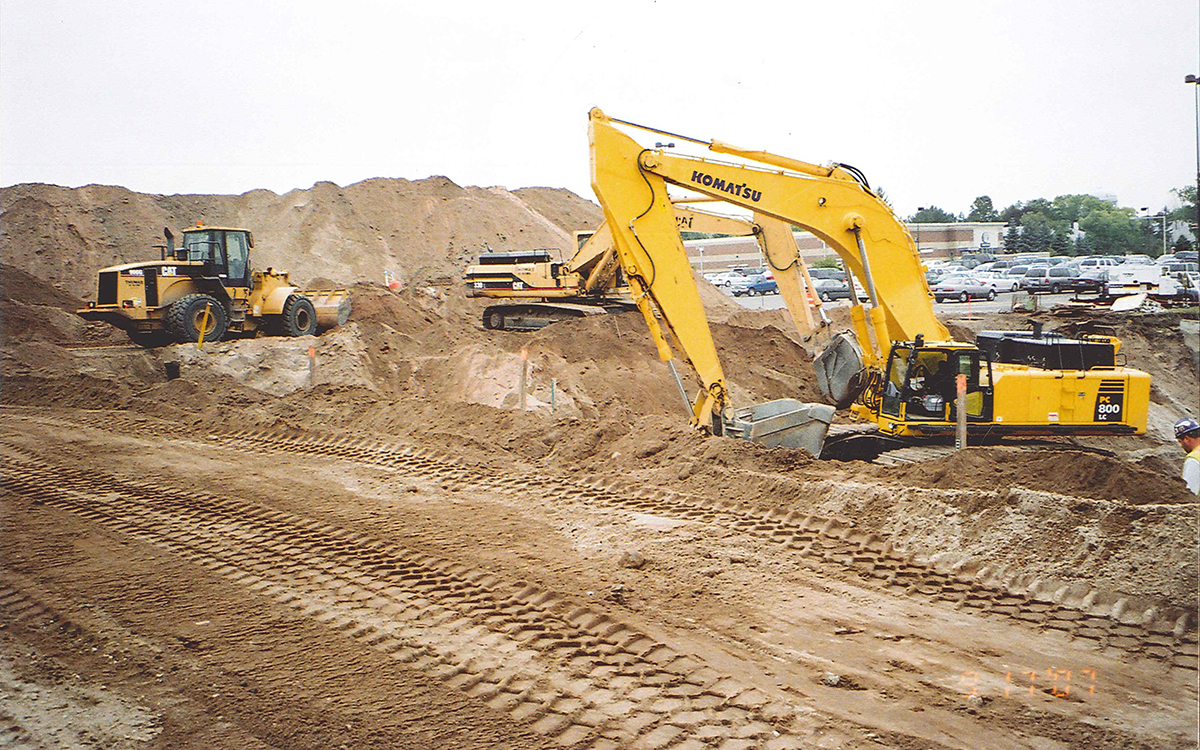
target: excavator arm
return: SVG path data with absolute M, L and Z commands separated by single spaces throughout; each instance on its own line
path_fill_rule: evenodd
M 692 406 L 692 424 L 703 427 L 724 409 L 728 401 L 725 379 L 692 273 L 692 269 L 677 228 L 674 210 L 663 178 L 638 169 L 639 145 L 610 125 L 593 119 L 588 130 L 591 149 L 591 185 L 601 204 L 635 302 L 646 321 L 663 361 L 670 363 L 674 357 L 667 335 L 658 321 L 660 317 L 703 384 L 703 389 Z
M 867 364 L 877 364 L 885 357 L 892 340 L 914 340 L 919 333 L 927 340 L 949 340 L 949 332 L 936 318 L 918 254 L 908 232 L 887 205 L 872 192 L 855 172 L 841 166 L 823 167 L 761 151 L 750 151 L 716 141 L 706 143 L 712 151 L 758 162 L 763 166 L 739 164 L 644 149 L 616 129 L 617 122 L 596 109 L 590 113 L 594 160 L 615 162 L 601 171 L 614 171 L 616 163 L 636 172 L 646 184 L 659 180 L 754 211 L 757 217 L 768 217 L 808 230 L 828 244 L 869 293 L 872 305 L 869 329 L 875 341 Z M 861 341 L 868 342 L 866 312 L 856 306 L 854 316 Z M 640 226 L 655 208 L 644 205 L 637 215 Z M 612 151 L 600 152 L 596 144 Z

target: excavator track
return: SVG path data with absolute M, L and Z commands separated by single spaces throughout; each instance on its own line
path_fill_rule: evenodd
M 1099 606 L 1091 595 L 1067 602 L 1052 591 L 1022 586 L 1013 581 L 964 574 L 913 558 L 884 534 L 874 533 L 838 519 L 762 507 L 747 507 L 667 490 L 534 476 L 466 466 L 455 456 L 371 437 L 288 434 L 272 429 L 200 433 L 193 438 L 235 449 L 346 460 L 376 468 L 394 475 L 437 482 L 445 489 L 480 491 L 514 499 L 537 497 L 552 499 L 556 505 L 602 506 L 734 529 L 791 551 L 800 558 L 849 574 L 857 584 L 1014 621 L 1032 629 L 1055 631 L 1136 657 L 1155 660 L 1175 668 L 1194 671 L 1199 667 L 1196 621 L 1186 612 L 1143 613 L 1127 611 L 1123 605 Z M 181 438 L 174 424 L 111 412 L 81 412 L 77 423 L 108 431 Z
M 482 318 L 484 328 L 490 330 L 505 330 L 523 332 L 536 331 L 554 323 L 610 313 L 618 313 L 633 309 L 632 305 L 625 306 L 618 303 L 598 304 L 593 305 L 587 304 L 526 302 L 492 305 L 485 308 Z

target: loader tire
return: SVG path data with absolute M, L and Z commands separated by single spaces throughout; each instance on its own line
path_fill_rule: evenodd
M 278 323 L 279 334 L 292 337 L 315 335 L 317 327 L 316 314 L 312 302 L 305 297 L 293 294 L 289 296 L 284 305 Z
M 191 294 L 183 297 L 172 304 L 168 312 L 167 328 L 178 343 L 190 343 L 199 341 L 200 329 L 204 322 L 205 308 L 209 310 L 208 326 L 205 330 L 204 342 L 217 342 L 226 334 L 228 321 L 224 306 L 212 296 L 204 294 Z

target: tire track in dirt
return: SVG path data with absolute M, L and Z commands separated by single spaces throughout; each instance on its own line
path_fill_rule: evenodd
M 424 555 L 413 555 L 394 545 L 330 525 L 239 500 L 106 476 L 55 465 L 7 445 L 0 486 L 14 495 L 56 507 L 175 552 L 240 585 L 290 607 L 490 704 L 565 746 L 583 744 L 599 749 L 635 743 L 649 747 L 686 746 L 688 742 L 737 738 L 768 746 L 801 746 L 788 734 L 797 710 L 592 608 L 578 605 L 532 586 L 507 584 L 486 573 Z
M 1053 630 L 1137 657 L 1148 658 L 1194 672 L 1200 664 L 1200 651 L 1195 622 L 1190 613 L 1132 612 L 1122 600 L 1108 608 L 1094 607 L 1095 593 L 1084 597 L 1077 607 L 1062 601 L 1061 592 L 1001 585 L 980 575 L 970 577 L 916 560 L 885 537 L 834 519 L 771 508 L 757 508 L 661 489 L 629 488 L 601 480 L 589 482 L 467 467 L 456 455 L 369 437 L 289 434 L 277 429 L 225 431 L 208 430 L 189 437 L 180 435 L 176 426 L 118 413 L 80 413 L 76 423 L 108 431 L 202 440 L 242 451 L 252 446 L 259 450 L 345 460 L 384 469 L 406 477 L 440 482 L 444 489 L 492 492 L 508 495 L 541 494 L 559 503 L 570 502 L 611 507 L 732 528 L 785 547 L 802 557 L 830 563 L 857 575 L 862 584 L 1003 618 L 1031 628 Z M 11 415 L 21 419 L 46 422 L 46 418 Z
M 1056 630 L 1134 655 L 1156 659 L 1184 669 L 1197 670 L 1197 634 L 1187 615 L 1141 623 L 1133 618 L 1145 615 L 1126 611 L 1119 603 L 1108 615 L 1055 603 L 1052 591 L 1044 599 L 938 569 L 903 553 L 882 535 L 870 533 L 830 518 L 766 508 L 751 508 L 663 490 L 629 491 L 599 483 L 591 485 L 556 479 L 499 474 L 486 476 L 457 464 L 454 457 L 407 446 L 393 449 L 367 440 L 300 438 L 250 432 L 211 436 L 212 440 L 232 447 L 249 442 L 269 450 L 343 459 L 390 469 L 413 478 L 437 478 L 448 489 L 471 489 L 509 494 L 542 493 L 555 499 L 613 507 L 733 528 L 784 546 L 801 556 L 834 563 L 892 591 L 939 601 L 1016 621 L 1027 626 Z

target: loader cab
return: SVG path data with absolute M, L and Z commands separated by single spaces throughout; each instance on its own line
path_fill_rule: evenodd
M 885 373 L 883 393 L 880 409 L 881 415 L 907 423 L 953 423 L 957 421 L 956 387 L 957 375 L 962 374 L 967 378 L 966 401 L 968 422 L 990 422 L 992 415 L 992 372 L 990 359 L 976 347 L 967 345 L 925 345 L 921 336 L 915 342 L 900 342 L 893 345 Z
M 225 287 L 249 287 L 251 282 L 249 249 L 253 246 L 252 234 L 248 230 L 220 228 L 197 228 L 184 231 L 182 245 L 177 254 L 177 259 L 204 264 L 204 275 L 219 277 Z

